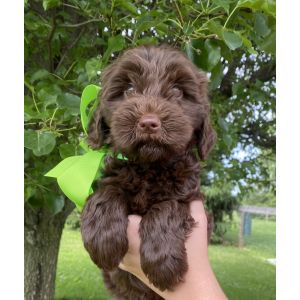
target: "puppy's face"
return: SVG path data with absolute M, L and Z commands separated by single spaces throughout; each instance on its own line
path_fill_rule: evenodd
M 95 148 L 99 147 L 104 143 L 108 143 L 118 152 L 122 153 L 131 159 L 146 162 L 165 160 L 177 154 L 182 154 L 190 147 L 197 145 L 200 156 L 203 160 L 214 143 L 215 136 L 209 121 L 209 107 L 207 97 L 207 79 L 205 75 L 199 72 L 193 64 L 180 52 L 174 49 L 166 47 L 143 46 L 128 51 L 107 68 L 103 75 L 101 99 L 101 105 L 96 111 L 90 125 L 89 138 L 91 146 Z

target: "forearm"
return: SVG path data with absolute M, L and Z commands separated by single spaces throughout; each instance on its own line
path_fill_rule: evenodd
M 135 270 L 133 269 L 129 270 L 120 264 L 120 267 L 130 272 L 141 280 L 155 292 L 167 300 L 180 300 L 184 299 L 203 300 L 225 300 L 227 299 L 219 285 L 208 261 L 207 261 L 197 270 L 191 270 L 186 274 L 184 282 L 180 283 L 176 287 L 173 291 L 161 291 L 152 284 L 150 284 L 145 274 L 140 272 L 140 270 Z
M 188 272 L 184 283 L 179 284 L 174 291 L 168 291 L 164 293 L 163 297 L 167 300 L 193 299 L 196 300 L 223 300 L 227 299 L 224 294 L 219 285 L 211 268 L 209 264 L 205 266 L 201 266 L 201 270 L 193 272 Z

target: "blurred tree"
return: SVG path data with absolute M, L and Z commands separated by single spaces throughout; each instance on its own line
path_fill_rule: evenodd
M 227 187 L 225 192 L 208 197 L 208 207 L 213 208 L 209 201 L 228 201 L 228 204 L 217 206 L 222 210 L 224 206 L 233 208 L 238 192 L 240 196 L 259 186 L 274 187 L 274 177 L 270 178 L 266 161 L 275 156 L 275 1 L 251 0 L 158 1 L 152 0 L 139 1 L 119 0 L 106 1 L 66 0 L 25 0 L 25 201 L 25 299 L 53 299 L 56 265 L 59 243 L 65 220 L 74 207 L 69 200 L 63 197 L 55 182 L 42 176 L 63 158 L 78 154 L 81 129 L 79 114 L 79 97 L 84 87 L 90 83 L 98 83 L 100 74 L 107 64 L 126 48 L 149 43 L 156 44 L 167 43 L 183 49 L 194 63 L 210 75 L 210 86 L 213 120 L 219 139 L 202 175 L 202 184 L 209 195 L 209 187 Z M 222 219 L 223 214 L 214 213 Z

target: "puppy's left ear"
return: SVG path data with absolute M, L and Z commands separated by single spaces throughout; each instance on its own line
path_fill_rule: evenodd
M 198 133 L 197 140 L 198 152 L 199 156 L 202 161 L 206 159 L 209 153 L 212 149 L 216 141 L 216 134 L 211 124 L 209 116 L 207 114 L 204 119 L 201 128 Z
M 101 107 L 99 106 L 94 113 L 90 121 L 88 128 L 88 142 L 90 146 L 94 149 L 99 149 L 104 143 L 104 127 L 102 114 Z
M 207 92 L 208 80 L 207 75 L 202 72 L 198 73 L 199 91 L 199 99 L 202 105 L 202 115 L 200 127 L 197 133 L 196 132 L 197 138 L 197 144 L 198 152 L 199 156 L 202 161 L 206 159 L 209 153 L 212 149 L 216 141 L 216 133 L 212 126 L 210 118 L 210 106 L 208 100 L 208 90 Z

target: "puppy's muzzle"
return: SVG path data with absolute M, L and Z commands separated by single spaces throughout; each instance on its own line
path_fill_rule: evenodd
M 161 122 L 157 115 L 155 114 L 144 114 L 140 119 L 137 126 L 138 130 L 142 133 L 154 134 L 159 132 L 161 129 Z

